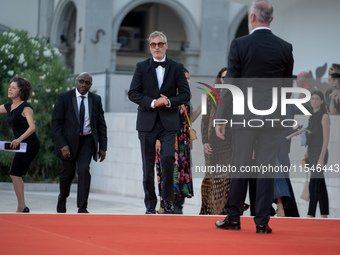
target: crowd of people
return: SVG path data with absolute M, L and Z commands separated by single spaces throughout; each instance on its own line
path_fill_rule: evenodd
M 152 57 L 137 63 L 128 94 L 129 99 L 138 105 L 137 124 L 138 137 L 140 141 L 142 159 L 144 199 L 146 214 L 183 214 L 184 199 L 194 197 L 191 167 L 191 151 L 192 141 L 190 135 L 191 123 L 195 121 L 201 113 L 201 105 L 194 112 L 191 100 L 189 71 L 181 64 L 165 56 L 168 45 L 166 34 L 155 30 L 149 36 L 148 40 Z M 106 157 L 107 143 L 107 130 L 100 96 L 89 91 L 92 85 L 92 76 L 84 71 L 75 79 L 76 88 L 58 95 L 53 110 L 51 123 L 56 145 L 56 155 L 61 159 L 62 167 L 60 174 L 60 192 L 57 202 L 57 213 L 66 213 L 66 203 L 75 174 L 78 174 L 77 206 L 79 213 L 88 213 L 87 206 L 91 180 L 90 169 L 91 159 L 103 161 Z M 293 64 L 292 45 L 273 34 L 269 28 L 273 18 L 273 7 L 266 1 L 257 1 L 252 4 L 249 10 L 249 35 L 232 41 L 227 66 L 219 70 L 213 84 L 235 84 L 247 99 L 249 88 L 253 88 L 253 109 L 266 110 L 271 106 L 273 97 L 271 88 L 293 85 L 287 83 L 293 76 Z M 290 149 L 290 141 L 285 138 L 292 132 L 292 128 L 284 128 L 274 125 L 270 126 L 266 123 L 260 128 L 233 126 L 229 124 L 212 125 L 214 119 L 229 119 L 239 123 L 259 118 L 249 106 L 245 104 L 243 115 L 234 114 L 235 99 L 230 89 L 216 89 L 217 93 L 207 99 L 207 113 L 202 115 L 201 128 L 201 137 L 203 146 L 205 165 L 232 165 L 239 169 L 247 165 L 290 165 L 289 153 Z M 238 171 L 234 173 L 214 173 L 207 171 L 202 182 L 201 190 L 202 200 L 200 215 L 226 215 L 225 220 L 215 222 L 216 228 L 235 230 L 241 230 L 240 217 L 249 206 L 245 201 L 249 185 L 250 213 L 254 218 L 257 233 L 264 234 L 273 232 L 268 224 L 270 217 L 276 214 L 280 216 L 300 217 L 288 173 L 267 173 L 259 178 L 253 175 L 245 175 Z M 18 201 L 17 212 L 29 212 L 29 208 L 25 205 L 23 176 L 39 150 L 40 143 L 35 130 L 33 108 L 27 103 L 33 86 L 25 79 L 20 77 L 15 77 L 9 82 L 8 95 L 12 102 L 0 106 L 0 113 L 7 113 L 7 120 L 12 129 L 15 138 L 10 144 L 10 149 L 16 150 L 21 143 L 27 143 L 26 153 L 16 153 L 13 159 L 10 174 Z M 296 134 L 306 134 L 307 144 L 306 156 L 309 160 L 309 165 L 321 168 L 327 164 L 330 129 L 330 115 L 340 115 L 340 64 L 333 63 L 329 69 L 328 87 L 324 91 L 310 83 L 311 78 L 308 72 L 300 72 L 296 77 L 296 86 L 311 92 L 311 100 L 302 105 L 311 112 L 307 127 Z M 309 186 L 310 200 L 307 216 L 315 217 L 317 204 L 319 203 L 322 218 L 329 214 L 329 205 L 327 189 L 323 171 L 312 172 Z M 285 117 L 292 120 L 299 110 L 288 104 Z M 271 119 L 283 119 L 280 107 L 265 116 Z M 159 200 L 155 188 L 155 165 L 158 179 Z M 273 203 L 277 203 L 277 212 L 272 208 Z M 305 98 L 305 93 L 296 96 L 300 99 Z M 222 103 L 216 106 L 219 96 Z M 265 78 L 271 82 L 266 84 L 262 78 Z M 158 211 L 155 209 L 160 199 Z

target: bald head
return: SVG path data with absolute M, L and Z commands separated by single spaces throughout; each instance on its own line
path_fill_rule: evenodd
M 303 71 L 299 73 L 298 72 L 297 78 L 310 78 L 310 74 L 308 72 L 304 71 Z
M 76 83 L 78 92 L 82 95 L 85 95 L 90 89 L 92 85 L 92 77 L 89 73 L 85 72 L 84 72 L 80 74 L 79 75 L 76 79 Z
M 249 9 L 249 18 L 248 16 L 249 22 L 249 29 L 251 32 L 254 28 L 261 27 L 269 27 L 273 19 L 273 8 L 271 4 L 269 2 L 265 1 L 255 1 L 257 2 L 253 2 Z
M 78 80 L 79 78 L 80 77 L 86 77 L 91 79 L 92 81 L 92 77 L 90 73 L 86 72 L 83 72 L 79 74 L 77 78 Z

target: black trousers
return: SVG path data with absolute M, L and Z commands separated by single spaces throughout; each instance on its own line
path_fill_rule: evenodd
M 76 170 L 78 177 L 77 200 L 77 207 L 80 209 L 85 209 L 87 208 L 91 177 L 90 172 L 90 163 L 95 149 L 94 142 L 92 134 L 84 136 L 80 136 L 78 150 L 74 159 L 75 160 L 62 160 L 62 170 L 60 174 L 60 192 L 59 199 L 65 199 L 69 196 L 71 184 L 75 176 Z
M 156 140 L 159 139 L 161 143 L 161 148 L 160 157 L 162 164 L 162 180 L 163 184 L 162 189 L 162 199 L 166 201 L 174 201 L 174 186 L 173 177 L 174 167 L 175 145 L 175 131 L 167 131 L 163 126 L 159 118 L 158 117 L 155 125 L 150 132 L 143 132 L 139 131 L 138 134 L 140 140 L 143 168 L 143 186 L 145 195 L 144 202 L 147 209 L 155 209 L 157 202 L 157 197 L 155 191 L 155 184 L 154 180 L 155 176 L 155 157 L 156 153 L 155 146 Z
M 322 215 L 329 215 L 329 203 L 328 194 L 323 171 L 314 171 L 310 170 L 311 172 L 309 187 L 310 198 L 308 212 L 307 214 L 315 217 L 317 205 L 319 201 L 320 213 Z M 308 149 L 308 156 L 310 161 L 310 165 L 315 167 L 312 169 L 316 169 L 318 161 L 321 151 L 322 147 L 313 147 Z M 327 164 L 328 160 L 328 150 L 325 156 L 324 164 Z
M 270 218 L 271 206 L 274 195 L 274 173 L 268 172 L 261 172 L 257 173 L 245 172 L 246 167 L 251 165 L 251 161 L 253 150 L 254 148 L 256 151 L 256 159 L 255 161 L 257 166 L 276 166 L 276 160 L 281 134 L 281 130 L 275 129 L 241 129 L 233 131 L 233 149 L 232 166 L 234 166 L 237 171 L 232 174 L 230 188 L 225 206 L 226 213 L 229 215 L 231 221 L 240 222 L 240 217 L 242 214 L 241 207 L 244 203 L 246 196 L 248 184 L 249 181 L 256 182 L 255 201 L 255 215 L 254 220 L 257 225 L 263 225 L 268 223 Z M 264 168 L 258 167 L 259 171 Z

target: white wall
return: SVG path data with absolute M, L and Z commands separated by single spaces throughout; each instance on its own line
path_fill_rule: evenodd
M 284 12 L 275 11 L 274 19 L 272 25 L 273 32 L 280 36 L 284 39 L 293 44 L 293 52 L 295 60 L 294 73 L 296 74 L 302 71 L 312 71 L 315 76 L 315 68 L 321 66 L 325 63 L 328 63 L 328 68 L 332 62 L 340 63 L 340 51 L 338 47 L 340 39 L 340 34 L 338 31 L 338 24 L 340 24 L 340 17 L 339 13 L 340 7 L 340 1 L 336 0 L 328 0 L 324 1 L 314 0 L 310 0 L 306 2 L 292 6 L 292 7 Z M 328 77 L 328 73 L 323 77 Z
M 136 114 L 130 113 L 107 113 L 105 117 L 108 129 L 108 148 L 106 160 L 100 163 L 96 162 L 92 162 L 91 169 L 92 178 L 91 185 L 91 190 L 106 193 L 112 193 L 126 196 L 143 197 L 141 160 L 139 142 L 135 128 L 135 124 Z

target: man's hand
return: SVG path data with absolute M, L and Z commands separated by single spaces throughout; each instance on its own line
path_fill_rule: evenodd
M 106 156 L 106 151 L 104 150 L 100 150 L 99 153 L 99 157 L 100 161 L 98 162 L 103 162 L 101 161 L 105 160 Z
M 155 101 L 154 106 L 157 107 L 165 106 L 169 105 L 169 101 L 167 97 L 161 94 L 159 98 Z
M 156 153 L 159 154 L 161 149 L 161 145 L 160 140 L 157 139 L 156 141 L 155 150 L 156 148 Z
M 226 124 L 219 124 L 215 126 L 215 130 L 216 134 L 217 137 L 223 140 L 225 140 L 225 132 Z
M 63 156 L 64 157 L 68 157 L 69 159 L 70 155 L 70 147 L 67 145 L 65 146 L 60 149 Z

